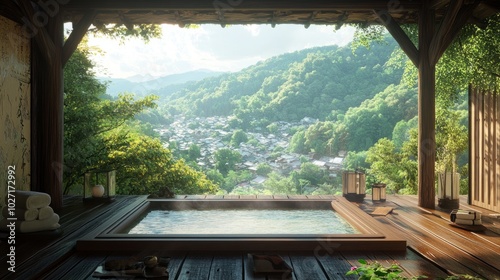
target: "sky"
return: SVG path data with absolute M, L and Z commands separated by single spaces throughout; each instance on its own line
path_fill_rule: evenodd
M 158 77 L 201 69 L 223 72 L 235 72 L 261 61 L 281 54 L 318 46 L 335 45 L 344 46 L 353 40 L 354 28 L 350 27 L 343 27 L 336 31 L 334 26 L 312 25 L 307 29 L 302 25 L 276 25 L 274 29 L 269 25 L 234 25 L 223 28 L 219 25 L 200 25 L 197 29 L 181 28 L 176 25 L 162 25 L 163 36 L 158 39 L 152 39 L 148 44 L 139 39 L 130 39 L 121 44 L 118 40 L 99 37 L 90 37 L 88 42 L 90 47 L 98 47 L 104 54 L 92 57 L 98 66 L 96 73 L 98 77 L 126 78 L 139 75 Z

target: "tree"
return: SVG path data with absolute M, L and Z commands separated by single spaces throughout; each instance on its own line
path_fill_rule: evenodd
M 88 58 L 89 50 L 82 45 L 74 54 L 68 62 L 65 68 L 65 106 L 64 110 L 65 126 L 64 158 L 65 162 L 64 177 L 65 193 L 69 192 L 72 187 L 77 187 L 84 173 L 96 169 L 108 169 L 112 168 L 117 170 L 117 194 L 149 194 L 157 192 L 162 186 L 167 186 L 174 191 L 188 194 L 201 193 L 214 193 L 219 189 L 201 173 L 189 167 L 182 161 L 174 161 L 170 151 L 165 148 L 159 140 L 143 134 L 135 122 L 131 123 L 135 116 L 146 108 L 154 108 L 156 98 L 152 95 L 136 101 L 132 94 L 124 94 L 114 100 L 104 95 L 105 86 L 96 79 L 92 70 L 94 65 Z
M 231 145 L 234 147 L 239 147 L 240 144 L 248 141 L 248 137 L 247 134 L 240 129 L 238 129 L 234 131 L 231 138 Z
M 214 169 L 211 169 L 205 172 L 205 173 L 208 179 L 220 187 L 222 187 L 224 182 L 224 177 L 218 170 Z
M 397 192 L 405 187 L 404 180 L 400 174 L 401 167 L 400 163 L 402 159 L 401 155 L 397 153 L 397 152 L 392 141 L 386 138 L 382 138 L 372 147 L 368 151 L 366 155 L 366 162 L 370 163 L 371 167 L 369 171 L 371 175 L 375 176 L 377 181 L 385 183 L 389 189 L 391 189 Z
M 318 122 L 310 126 L 307 130 L 305 134 L 305 145 L 317 154 L 320 155 L 331 155 L 330 147 L 328 144 L 330 139 L 333 137 L 333 132 L 336 125 L 332 122 L 328 121 L 326 122 Z
M 457 173 L 457 159 L 460 154 L 467 150 L 468 146 L 468 137 L 467 128 L 459 123 L 461 118 L 459 111 L 453 110 L 446 108 L 443 109 L 439 108 L 436 113 L 437 117 L 436 134 L 437 156 L 436 171 L 441 173 L 450 172 Z
M 269 164 L 265 163 L 260 163 L 257 167 L 256 174 L 262 176 L 266 176 L 272 171 L 272 167 Z
M 236 164 L 241 162 L 242 158 L 241 154 L 239 152 L 235 151 L 225 148 L 216 151 L 214 157 L 215 155 L 215 166 L 218 171 L 225 176 L 229 173 L 230 170 L 234 170 Z
M 270 133 L 274 134 L 275 133 L 278 131 L 278 127 L 279 128 L 277 123 L 272 123 L 270 124 L 266 127 Z
M 322 181 L 325 174 L 324 170 L 310 162 L 306 162 L 308 163 L 302 163 L 299 171 L 298 172 L 298 176 L 299 180 L 307 180 L 310 184 L 315 185 L 317 185 Z
M 286 178 L 282 177 L 277 173 L 272 171 L 269 175 L 268 180 L 264 181 L 264 185 L 266 192 L 266 193 L 279 195 L 279 194 L 283 195 L 290 194 L 297 194 L 297 190 L 295 184 L 290 177 Z
M 69 191 L 71 187 L 79 182 L 86 171 L 98 168 L 102 168 L 110 148 L 104 137 L 106 133 L 123 125 L 128 121 L 132 120 L 136 114 L 147 108 L 155 107 L 155 97 L 151 96 L 136 101 L 130 94 L 122 95 L 116 100 L 105 99 L 105 86 L 96 79 L 93 70 L 94 65 L 88 57 L 91 51 L 83 45 L 73 55 L 68 62 L 64 70 L 65 80 L 64 91 L 64 122 L 65 126 L 64 135 L 64 157 L 65 165 L 64 176 L 65 194 Z M 114 143 L 118 146 L 125 144 L 121 143 Z
M 194 161 L 201 157 L 201 153 L 199 145 L 193 144 L 189 146 L 188 151 L 188 156 L 189 160 Z
M 303 130 L 299 130 L 293 135 L 289 145 L 289 149 L 291 152 L 303 154 L 309 152 L 306 148 L 305 142 L 306 140 L 305 136 L 306 132 Z

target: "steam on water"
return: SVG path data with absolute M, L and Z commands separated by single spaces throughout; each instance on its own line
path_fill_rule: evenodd
M 349 234 L 358 233 L 349 224 L 334 212 L 329 210 L 246 210 L 188 210 L 178 211 L 156 210 L 151 211 L 135 226 L 129 232 L 129 234 L 195 234 L 199 235 L 208 234 Z

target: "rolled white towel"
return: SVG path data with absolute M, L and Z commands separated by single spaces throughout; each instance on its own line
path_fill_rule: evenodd
M 5 219 L 1 221 L 0 228 L 5 231 L 10 231 L 9 225 L 15 224 L 16 231 L 23 233 L 37 232 L 41 231 L 54 230 L 60 227 L 59 221 L 59 217 L 57 214 L 53 214 L 49 219 L 42 220 L 26 221 L 10 221 Z
M 14 215 L 10 215 L 9 209 L 6 205 L 2 209 L 2 216 L 5 218 L 17 218 L 18 220 L 27 221 L 32 221 L 37 219 L 39 215 L 39 210 L 37 209 L 23 209 L 19 208 L 12 210 L 12 213 L 14 213 Z
M 15 196 L 15 200 L 16 208 L 22 208 L 30 210 L 33 209 L 37 209 L 45 207 L 50 205 L 51 201 L 50 195 L 41 192 L 27 191 L 21 191 L 17 190 L 14 194 Z M 7 196 L 6 198 L 6 204 L 7 202 Z
M 38 218 L 39 220 L 43 220 L 51 218 L 54 213 L 54 209 L 49 206 L 48 206 L 38 209 Z

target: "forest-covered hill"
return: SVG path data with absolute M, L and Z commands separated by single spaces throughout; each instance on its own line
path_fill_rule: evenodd
M 399 84 L 402 73 L 401 69 L 394 70 L 386 65 L 397 44 L 391 39 L 387 39 L 387 44 L 373 44 L 370 49 L 362 47 L 353 52 L 350 46 L 344 47 L 331 46 L 308 49 L 278 56 L 256 64 L 240 71 L 185 84 L 181 86 L 163 88 L 156 93 L 160 98 L 160 107 L 171 113 L 181 113 L 194 116 L 221 116 L 236 115 L 245 127 L 254 120 L 261 120 L 265 122 L 280 121 L 298 121 L 306 116 L 322 120 L 336 120 L 350 108 L 360 106 L 363 101 L 373 98 L 376 94 L 383 91 L 391 84 Z

